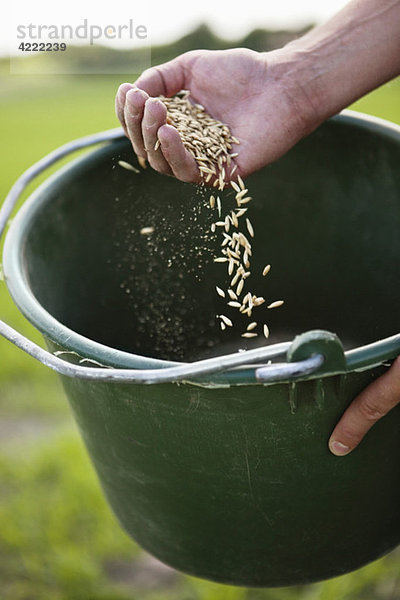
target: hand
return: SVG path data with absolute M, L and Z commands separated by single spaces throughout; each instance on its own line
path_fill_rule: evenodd
M 356 398 L 347 409 L 336 426 L 329 440 L 329 447 L 332 453 L 338 456 L 343 456 L 350 452 L 358 445 L 370 428 L 400 402 L 400 357 L 398 357 L 388 371 L 365 389 Z
M 300 139 L 318 125 L 313 108 L 294 75 L 296 69 L 287 70 L 288 57 L 284 49 L 268 53 L 259 53 L 246 49 L 234 49 L 222 51 L 199 50 L 186 53 L 164 64 L 146 70 L 134 84 L 125 83 L 120 86 L 116 98 L 116 113 L 137 155 L 148 159 L 151 166 L 161 173 L 172 174 L 182 181 L 198 182 L 201 178 L 194 159 L 184 147 L 177 131 L 173 126 L 166 124 L 166 109 L 162 102 L 154 98 L 160 95 L 171 96 L 183 89 L 190 89 L 192 101 L 203 105 L 210 115 L 229 125 L 232 133 L 241 143 L 232 150 L 240 153 L 235 160 L 238 173 L 243 177 L 280 157 Z M 160 139 L 160 148 L 155 152 L 156 139 Z

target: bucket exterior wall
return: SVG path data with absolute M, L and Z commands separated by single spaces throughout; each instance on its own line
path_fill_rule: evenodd
M 185 384 L 164 384 L 155 386 L 90 383 L 63 377 L 63 384 L 77 422 L 108 500 L 124 529 L 149 552 L 176 569 L 215 581 L 245 586 L 280 586 L 305 583 L 336 576 L 357 568 L 391 550 L 400 543 L 400 406 L 378 423 L 356 450 L 346 457 L 338 458 L 329 453 L 327 442 L 335 424 L 354 396 L 383 371 L 383 367 L 372 370 L 293 384 L 258 385 L 211 389 Z
M 375 425 L 355 451 L 338 459 L 329 452 L 326 442 L 343 411 L 362 389 L 386 370 L 397 349 L 367 361 L 368 369 L 294 383 L 249 384 L 240 371 L 219 374 L 219 385 L 210 388 L 187 384 L 121 385 L 62 378 L 67 396 L 108 500 L 125 530 L 150 552 L 177 569 L 212 580 L 248 586 L 280 586 L 310 582 L 342 574 L 374 560 L 400 543 L 400 406 Z M 205 223 L 212 220 L 207 201 L 195 225 L 187 208 L 193 192 L 190 186 L 145 170 L 138 175 L 118 168 L 118 159 L 132 161 L 132 149 L 125 139 L 83 157 L 43 184 L 14 220 L 6 242 L 3 261 L 7 285 L 21 311 L 43 333 L 51 351 L 66 350 L 109 366 L 153 369 L 177 361 L 198 359 L 196 342 L 213 337 L 214 347 L 204 346 L 208 353 L 237 350 L 237 339 L 227 345 L 212 320 L 220 311 L 212 291 L 220 276 L 212 262 L 203 269 L 202 287 L 198 285 L 198 253 L 184 236 L 190 229 L 201 242 Z M 267 252 L 272 267 L 268 292 L 272 298 L 285 298 L 285 313 L 271 312 L 271 343 L 286 341 L 306 331 L 321 328 L 337 333 L 346 349 L 381 341 L 399 332 L 398 301 L 400 290 L 397 264 L 400 253 L 400 132 L 380 124 L 348 116 L 331 120 L 299 144 L 280 161 L 251 176 L 253 224 L 269 233 Z M 178 354 L 180 332 L 173 338 L 175 325 L 155 344 L 159 328 L 156 310 L 149 313 L 154 294 L 166 312 L 179 309 L 186 346 Z M 151 255 L 148 241 L 138 232 L 162 211 L 159 230 L 172 232 Z M 254 249 L 268 237 L 256 234 Z M 167 264 L 171 254 L 176 254 L 175 264 Z M 263 256 L 255 270 L 262 273 Z

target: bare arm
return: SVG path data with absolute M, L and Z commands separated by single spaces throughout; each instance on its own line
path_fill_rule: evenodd
M 336 113 L 370 91 L 400 74 L 400 0 L 353 0 L 326 23 L 317 27 L 301 38 L 287 45 L 284 50 L 289 53 L 292 66 L 288 70 L 286 76 L 299 78 L 318 115 L 318 120 L 322 121 Z

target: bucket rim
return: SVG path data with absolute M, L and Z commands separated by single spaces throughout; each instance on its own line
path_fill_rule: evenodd
M 109 152 L 109 145 L 90 151 L 69 162 L 43 181 L 29 196 L 12 221 L 4 243 L 3 256 L 4 278 L 11 297 L 21 312 L 36 329 L 58 346 L 102 365 L 123 368 L 161 369 L 189 363 L 183 363 L 139 355 L 116 349 L 96 341 L 76 332 L 60 322 L 45 309 L 35 297 L 27 279 L 20 250 L 23 246 L 33 218 L 39 209 L 48 202 L 45 192 L 54 182 L 58 182 L 74 171 L 84 170 L 86 164 L 92 161 L 94 154 L 98 157 Z M 356 370 L 370 368 L 400 354 L 400 334 L 349 350 L 345 353 L 348 370 Z M 400 142 L 400 126 L 383 119 L 346 109 L 329 120 L 349 124 L 384 135 Z M 255 371 L 260 365 L 239 367 L 214 377 L 216 382 L 228 385 L 232 383 L 259 383 L 255 377 Z M 118 146 L 123 141 L 117 140 L 111 143 Z

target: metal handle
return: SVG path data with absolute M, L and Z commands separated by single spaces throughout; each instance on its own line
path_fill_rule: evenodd
M 246 365 L 256 364 L 286 353 L 291 346 L 291 342 L 287 342 L 191 363 L 179 363 L 175 366 L 157 369 L 130 369 L 86 367 L 70 363 L 45 350 L 0 320 L 0 335 L 43 364 L 63 375 L 83 379 L 111 382 L 140 383 L 152 384 L 179 381 L 189 381 L 195 378 L 218 373 Z M 104 142 L 109 142 L 124 136 L 123 130 L 118 128 L 79 138 L 64 145 L 49 154 L 33 165 L 20 176 L 9 192 L 0 211 L 0 239 L 3 233 L 17 201 L 28 184 L 47 168 L 72 152 Z M 255 370 L 256 381 L 267 383 L 282 379 L 289 379 L 303 377 L 317 371 L 324 361 L 324 356 L 317 353 L 305 359 L 288 363 L 261 366 Z

